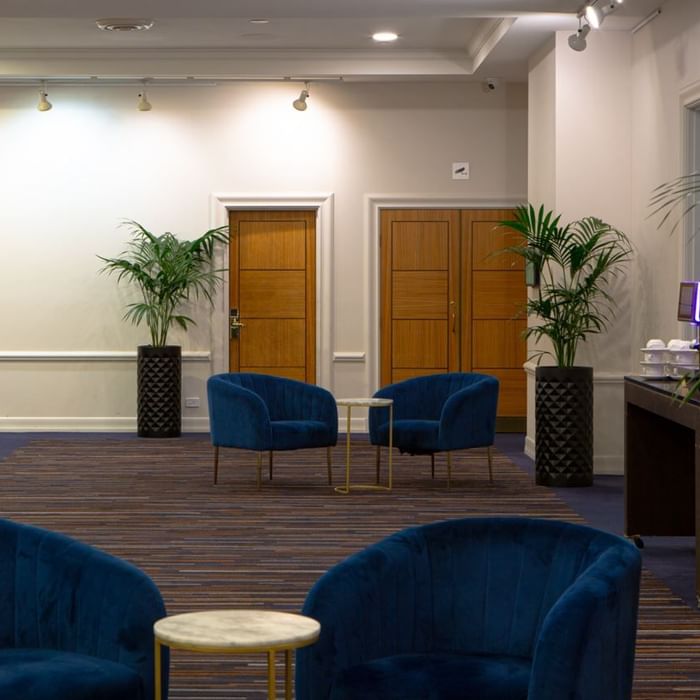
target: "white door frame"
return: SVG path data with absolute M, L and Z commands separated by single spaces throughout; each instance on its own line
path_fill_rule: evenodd
M 210 219 L 212 227 L 228 225 L 230 210 L 274 210 L 315 209 L 317 213 L 316 220 L 316 382 L 332 392 L 332 346 L 333 335 L 332 318 L 333 300 L 332 268 L 334 193 L 264 194 L 230 193 L 215 193 L 211 196 Z M 224 274 L 224 283 L 217 292 L 211 312 L 211 367 L 214 374 L 228 371 L 229 345 L 228 340 L 229 290 L 229 274 Z M 222 246 L 217 253 L 215 267 L 225 269 L 228 265 L 228 246 Z

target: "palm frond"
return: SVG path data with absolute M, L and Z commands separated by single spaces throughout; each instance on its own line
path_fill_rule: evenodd
M 595 217 L 586 217 L 565 225 L 560 224 L 561 217 L 541 206 L 537 209 L 531 205 L 516 208 L 514 221 L 500 221 L 498 226 L 516 231 L 522 239 L 522 244 L 508 247 L 504 251 L 518 255 L 534 266 L 541 280 L 526 305 L 527 314 L 538 319 L 537 323 L 529 326 L 524 334 L 538 341 L 547 337 L 552 344 L 555 361 L 559 366 L 569 366 L 574 364 L 578 344 L 590 335 L 604 332 L 614 316 L 615 301 L 608 289 L 610 280 L 620 273 L 633 254 L 632 246 L 624 233 Z
M 186 330 L 196 322 L 190 317 L 177 312 L 181 306 L 191 301 L 203 299 L 210 304 L 214 301 L 214 292 L 223 279 L 225 268 L 211 269 L 212 262 L 217 244 L 228 243 L 228 227 L 224 226 L 209 230 L 193 241 L 180 240 L 169 231 L 157 236 L 134 220 L 124 220 L 123 225 L 127 227 L 131 235 L 126 248 L 118 257 L 112 258 L 97 256 L 104 264 L 100 271 L 107 274 L 116 274 L 118 282 L 126 282 L 136 286 L 142 298 L 139 302 L 128 304 L 124 318 L 136 325 L 144 323 L 148 326 L 153 345 L 160 346 L 167 344 L 168 331 L 174 324 Z

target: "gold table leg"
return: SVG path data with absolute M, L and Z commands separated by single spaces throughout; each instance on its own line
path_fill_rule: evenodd
M 268 653 L 268 700 L 275 700 L 276 696 L 275 666 L 275 652 L 271 649 Z
M 350 471 L 351 449 L 350 438 L 351 440 L 351 408 L 349 405 L 347 408 L 346 443 L 346 481 L 345 488 L 346 492 L 349 492 L 350 482 Z
M 292 683 L 291 660 L 291 651 L 286 649 L 285 654 L 285 700 L 292 700 Z
M 161 646 L 159 640 L 155 637 L 154 660 L 154 686 L 155 684 L 154 694 L 155 700 L 162 700 L 161 673 Z

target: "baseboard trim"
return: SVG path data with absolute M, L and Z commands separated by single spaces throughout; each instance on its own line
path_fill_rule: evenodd
M 135 433 L 137 428 L 136 417 L 0 417 L 0 432 L 96 432 Z M 182 417 L 182 432 L 209 433 L 209 419 L 205 417 Z
M 623 455 L 607 454 L 605 455 L 594 455 L 594 475 L 617 476 L 624 476 L 624 459 Z
M 534 461 L 535 459 L 535 440 L 528 436 L 525 439 L 524 451 L 525 455 Z
M 124 362 L 137 362 L 137 351 L 21 351 L 0 351 L 0 362 Z M 212 354 L 208 351 L 182 351 L 182 360 L 186 362 L 209 362 Z

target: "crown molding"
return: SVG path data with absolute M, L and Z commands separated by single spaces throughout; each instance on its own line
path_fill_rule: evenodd
M 290 49 L 148 49 L 137 50 L 105 49 L 0 49 L 0 81 L 27 80 L 90 80 L 99 85 L 100 79 L 184 79 L 213 81 L 242 80 L 312 80 L 467 79 L 474 73 L 476 61 L 466 50 L 440 52 L 429 50 L 400 51 L 362 50 Z

